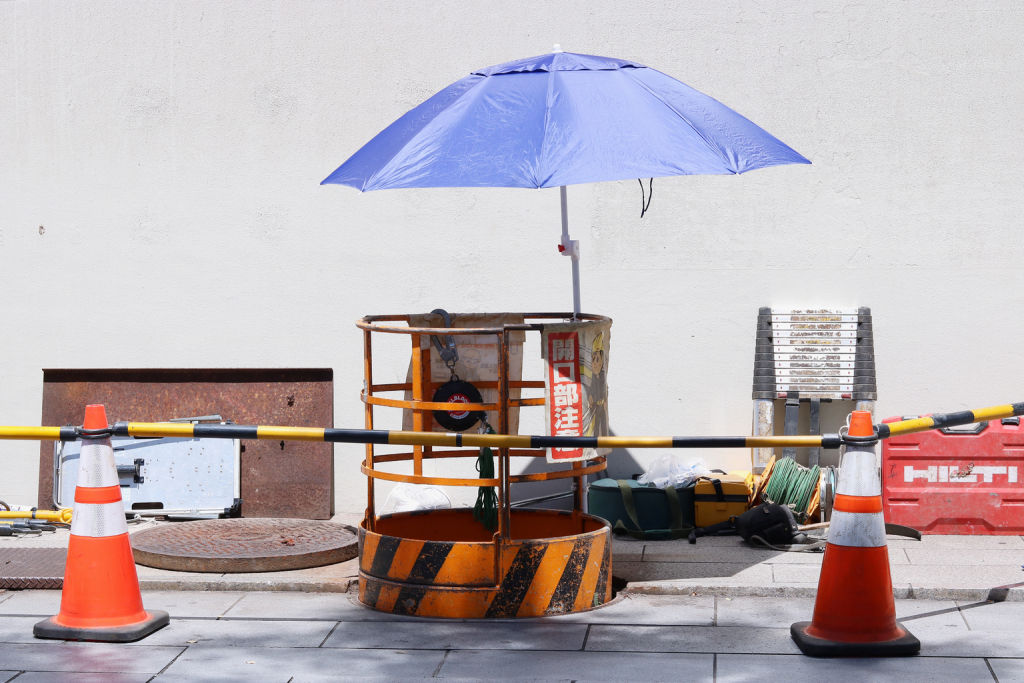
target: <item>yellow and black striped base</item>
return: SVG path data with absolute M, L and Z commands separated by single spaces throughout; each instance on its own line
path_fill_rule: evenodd
M 434 511 L 381 517 L 377 523 L 378 530 L 416 535 L 430 526 L 442 540 L 427 540 L 376 533 L 360 527 L 360 561 L 359 600 L 367 606 L 385 612 L 430 617 L 453 618 L 500 618 L 533 617 L 583 611 L 603 604 L 611 598 L 611 529 L 599 518 L 551 510 L 513 510 L 512 517 L 513 539 L 508 541 L 482 540 L 487 531 L 471 520 L 471 510 Z M 573 526 L 582 531 L 543 539 L 533 532 L 541 528 L 570 532 Z M 469 532 L 467 541 L 454 540 L 460 530 Z M 480 529 L 480 533 L 465 524 L 466 520 Z M 521 535 L 534 537 L 515 539 L 517 529 Z

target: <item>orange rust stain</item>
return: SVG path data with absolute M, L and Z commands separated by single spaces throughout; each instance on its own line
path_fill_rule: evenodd
M 491 544 L 455 543 L 433 582 L 434 585 L 460 586 L 488 586 L 494 584 L 494 560 L 495 546 Z
M 574 546 L 574 540 L 553 542 L 549 544 L 527 592 L 526 596 L 517 613 L 517 617 L 540 616 L 545 614 L 548 605 L 565 569 Z
M 392 580 L 401 581 L 407 579 L 424 545 L 424 541 L 407 540 L 403 539 L 400 543 L 393 558 L 387 577 Z

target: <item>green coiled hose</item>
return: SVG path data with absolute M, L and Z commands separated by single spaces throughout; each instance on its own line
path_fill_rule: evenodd
M 791 458 L 785 458 L 776 461 L 763 494 L 763 499 L 767 502 L 793 506 L 794 512 L 799 513 L 807 513 L 814 490 L 819 485 L 820 475 L 820 468 L 816 466 L 809 468 L 803 467 Z

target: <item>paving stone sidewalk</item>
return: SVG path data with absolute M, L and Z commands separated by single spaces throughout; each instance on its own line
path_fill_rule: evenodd
M 818 660 L 801 656 L 789 637 L 789 624 L 811 617 L 813 599 L 671 595 L 623 595 L 604 607 L 585 613 L 540 619 L 489 621 L 428 620 L 377 613 L 359 606 L 353 593 L 144 591 L 145 606 L 171 612 L 172 624 L 138 643 L 122 645 L 34 640 L 31 633 L 33 623 L 59 610 L 59 591 L 14 591 L 0 594 L 0 683 L 131 683 L 232 682 L 303 683 L 442 680 L 451 683 L 498 680 L 511 682 L 664 681 L 728 682 L 772 680 L 815 683 L 834 677 L 873 682 L 902 680 L 963 683 L 967 681 L 1024 682 L 1024 641 L 1019 636 L 1024 603 L 914 600 L 897 600 L 898 617 L 922 642 L 921 656 L 907 658 Z
M 694 546 L 685 541 L 641 541 L 616 537 L 613 546 L 613 576 L 629 582 L 626 592 L 659 595 L 697 595 L 781 597 L 814 597 L 823 555 L 819 553 L 793 553 L 750 547 L 737 537 L 700 538 Z M 985 600 L 991 595 L 1001 600 L 1024 601 L 1024 538 L 1017 536 L 948 536 L 924 535 L 921 541 L 893 536 L 887 537 L 895 596 L 900 599 Z M 245 574 L 216 574 L 177 572 L 137 566 L 141 588 L 159 590 L 348 592 L 359 576 L 357 559 L 327 567 L 281 572 Z M 57 533 L 27 538 L 0 538 L 0 553 L 6 547 L 67 547 L 68 532 L 60 529 Z M 358 524 L 358 518 L 338 516 L 335 520 L 352 525 Z
M 818 553 L 781 552 L 751 547 L 735 537 L 700 538 L 694 546 L 684 540 L 647 542 L 616 538 L 613 559 L 614 576 L 630 581 L 626 592 L 664 595 L 696 593 L 700 595 L 741 596 L 814 597 L 824 554 Z M 889 536 L 887 541 L 894 592 L 898 599 L 985 600 L 992 594 L 997 600 L 1024 601 L 1024 539 L 1019 536 L 952 536 L 924 535 L 920 541 L 903 537 Z

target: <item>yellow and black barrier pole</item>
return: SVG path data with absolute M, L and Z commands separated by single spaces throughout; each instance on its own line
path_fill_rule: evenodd
M 1007 418 L 1024 415 L 1024 403 L 1014 403 L 975 410 L 933 415 L 905 420 L 898 422 L 875 425 L 879 438 L 883 439 L 895 436 L 943 428 Z
M 389 445 L 416 445 L 450 447 L 530 448 L 740 448 L 817 447 L 836 450 L 845 439 L 838 434 L 803 436 L 737 436 L 629 437 L 625 436 L 585 437 L 444 433 L 400 431 L 213 424 L 119 422 L 104 431 L 104 435 L 156 438 L 160 437 L 303 441 Z M 879 438 L 1024 415 L 1024 402 L 967 411 L 936 415 L 874 426 Z M 90 434 L 78 427 L 22 427 L 0 426 L 0 440 L 38 440 L 73 441 Z
M 140 423 L 128 422 L 115 424 L 112 429 L 114 436 L 153 437 L 216 438 L 312 441 L 343 443 L 369 443 L 381 445 L 419 445 L 441 447 L 550 448 L 738 448 L 784 446 L 806 446 L 823 445 L 827 448 L 838 448 L 840 441 L 839 434 L 821 436 L 727 437 L 575 437 L 426 432 L 347 429 L 195 424 Z

